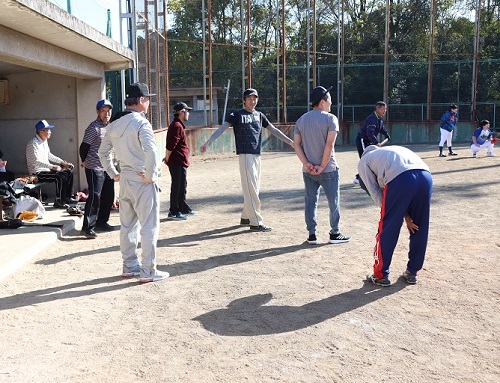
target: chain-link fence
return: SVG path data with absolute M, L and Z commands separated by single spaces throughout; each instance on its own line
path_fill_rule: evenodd
M 495 58 L 475 60 L 471 53 L 463 54 L 459 60 L 450 57 L 450 61 L 434 61 L 430 66 L 427 57 L 415 62 L 415 57 L 389 54 L 385 63 L 383 54 L 358 56 L 346 54 L 340 67 L 337 52 L 319 52 L 317 47 L 312 49 L 317 60 L 311 62 L 311 52 L 288 50 L 283 54 L 279 47 L 254 47 L 243 41 L 244 27 L 234 32 L 241 35 L 241 44 L 215 42 L 215 32 L 210 32 L 200 8 L 198 20 L 185 21 L 177 19 L 179 23 L 192 23 L 184 27 L 192 30 L 196 38 L 187 39 L 166 30 L 169 17 L 166 1 L 135 1 L 137 68 L 137 80 L 148 84 L 158 96 L 152 103 L 149 115 L 155 129 L 167 128 L 171 106 L 180 100 L 194 107 L 191 120 L 186 124 L 193 126 L 208 126 L 222 123 L 227 113 L 242 106 L 241 93 L 249 84 L 259 91 L 259 108 L 274 122 L 292 123 L 308 110 L 308 93 L 314 85 L 332 86 L 332 112 L 345 122 L 362 121 L 373 109 L 375 102 L 384 99 L 385 65 L 388 65 L 388 112 L 387 119 L 391 121 L 427 121 L 438 120 L 452 102 L 459 105 L 459 116 L 462 121 L 485 118 L 490 120 L 494 129 L 500 124 L 499 100 L 491 99 L 487 92 L 492 77 L 497 76 L 500 59 Z M 472 104 L 475 77 L 477 80 L 476 108 L 473 115 Z M 188 5 L 205 7 L 207 2 L 197 1 Z M 477 77 L 474 76 L 474 67 L 477 63 Z M 433 81 L 429 83 L 429 70 Z M 211 14 L 205 9 L 205 16 Z M 251 57 L 259 57 L 258 62 Z

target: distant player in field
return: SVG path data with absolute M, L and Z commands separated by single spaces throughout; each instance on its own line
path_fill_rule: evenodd
M 473 153 L 473 158 L 476 158 L 479 151 L 487 147 L 487 156 L 493 157 L 496 156 L 493 152 L 494 145 L 492 141 L 492 134 L 490 130 L 489 131 L 490 126 L 490 122 L 487 120 L 482 120 L 479 127 L 475 130 L 472 136 L 471 148 Z
M 264 114 L 255 110 L 258 100 L 258 95 L 257 90 L 251 88 L 245 90 L 243 94 L 243 100 L 244 108 L 231 113 L 226 120 L 211 136 L 205 144 L 200 147 L 201 152 L 205 152 L 209 145 L 225 131 L 228 127 L 232 126 L 236 145 L 236 151 L 239 156 L 239 165 L 244 201 L 244 205 L 240 222 L 241 225 L 250 225 L 250 230 L 263 232 L 273 230 L 270 226 L 265 225 L 260 211 L 261 205 L 259 196 L 261 167 L 261 152 L 262 132 L 263 128 L 267 129 L 276 137 L 282 141 L 288 143 L 293 147 L 293 141 L 270 123 Z
M 381 146 L 379 139 L 379 134 L 383 134 L 386 138 L 390 139 L 390 136 L 384 126 L 384 117 L 387 111 L 387 107 L 386 102 L 380 101 L 376 103 L 374 112 L 367 117 L 359 129 L 356 139 L 356 145 L 360 159 L 366 147 L 373 145 Z M 359 177 L 357 174 L 353 182 L 357 185 L 359 182 Z
M 440 129 L 441 135 L 441 139 L 439 145 L 439 157 L 447 157 L 443 152 L 443 146 L 445 141 L 447 142 L 447 146 L 449 151 L 449 155 L 454 156 L 458 154 L 452 151 L 452 140 L 453 132 L 455 128 L 458 121 L 457 113 L 458 109 L 457 105 L 454 104 L 449 107 L 449 109 L 441 118 Z
M 391 261 L 399 236 L 402 223 L 404 219 L 410 232 L 410 239 L 407 268 L 403 276 L 409 284 L 417 284 L 417 274 L 423 265 L 427 246 L 430 214 L 430 204 L 432 189 L 432 178 L 428 167 L 417 154 L 406 148 L 400 146 L 378 147 L 373 145 L 366 148 L 358 164 L 361 187 L 368 192 L 374 201 L 381 209 L 381 213 L 374 251 L 374 258 L 373 273 L 366 278 L 372 283 L 381 286 L 390 286 L 389 274 Z

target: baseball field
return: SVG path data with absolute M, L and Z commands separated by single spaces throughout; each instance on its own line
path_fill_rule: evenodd
M 170 180 L 164 164 L 161 180 L 162 211 L 157 255 L 159 268 L 172 274 L 166 281 L 141 285 L 135 280 L 122 280 L 118 231 L 102 234 L 95 240 L 84 240 L 75 229 L 10 277 L 0 282 L 0 382 L 93 382 L 310 382 L 498 382 L 500 378 L 500 350 L 499 277 L 500 251 L 499 227 L 500 157 L 486 157 L 484 151 L 474 160 L 468 145 L 456 145 L 457 157 L 438 158 L 437 145 L 409 145 L 430 167 L 434 179 L 430 236 L 426 260 L 417 285 L 408 285 L 399 277 L 405 269 L 408 247 L 408 232 L 403 226 L 393 260 L 390 288 L 375 287 L 364 281 L 370 271 L 379 211 L 370 198 L 353 182 L 358 158 L 355 148 L 336 148 L 341 180 L 341 232 L 353 237 L 348 244 L 328 245 L 328 210 L 325 195 L 320 196 L 318 245 L 308 245 L 303 214 L 304 191 L 300 163 L 293 152 L 265 153 L 262 159 L 261 201 L 265 223 L 275 228 L 269 233 L 252 232 L 239 225 L 242 198 L 236 154 L 194 156 L 188 172 L 188 203 L 200 213 L 184 221 L 167 221 Z M 110 224 L 119 225 L 118 213 L 114 212 Z

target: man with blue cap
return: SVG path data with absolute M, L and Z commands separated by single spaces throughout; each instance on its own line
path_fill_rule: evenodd
M 40 120 L 35 126 L 36 134 L 34 138 L 28 142 L 26 149 L 26 156 L 29 174 L 37 176 L 39 182 L 56 182 L 56 195 L 54 205 L 55 208 L 67 208 L 69 203 L 71 203 L 71 196 L 73 192 L 73 172 L 74 164 L 65 161 L 51 153 L 48 143 L 54 126 L 49 124 L 46 120 Z
M 111 208 L 115 198 L 114 187 L 114 182 L 104 170 L 98 156 L 98 151 L 106 131 L 106 127 L 111 119 L 112 102 L 104 98 L 96 103 L 97 118 L 86 128 L 79 150 L 80 157 L 82 162 L 82 167 L 84 167 L 88 185 L 88 197 L 86 202 L 82 229 L 81 234 L 88 238 L 92 239 L 97 237 L 95 228 L 111 232 L 114 228 L 108 224 Z

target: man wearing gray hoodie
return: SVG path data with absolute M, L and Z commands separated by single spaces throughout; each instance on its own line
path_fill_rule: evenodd
M 417 273 L 423 266 L 428 239 L 430 212 L 430 204 L 432 189 L 432 178 L 428 167 L 417 154 L 404 147 L 398 146 L 379 147 L 374 145 L 366 147 L 358 164 L 358 168 L 360 179 L 360 185 L 372 198 L 381 209 L 381 214 L 374 252 L 373 274 L 368 275 L 367 279 L 374 284 L 381 286 L 389 286 L 389 270 L 394 250 L 397 243 L 403 221 L 405 219 L 410 235 L 410 239 L 407 268 L 403 276 L 409 284 L 417 284 Z
M 126 109 L 122 112 L 120 117 L 109 125 L 98 152 L 100 160 L 106 172 L 116 181 L 120 181 L 120 249 L 123 259 L 123 278 L 139 277 L 141 283 L 160 281 L 168 277 L 168 273 L 157 270 L 156 259 L 156 252 L 159 223 L 159 189 L 157 184 L 158 168 L 157 153 L 152 126 L 144 116 L 149 107 L 151 95 L 146 84 L 134 83 L 127 88 L 125 101 Z M 141 239 L 142 261 L 140 264 L 137 253 L 139 235 Z M 116 158 L 120 163 L 120 172 L 114 167 L 112 155 L 114 149 Z

